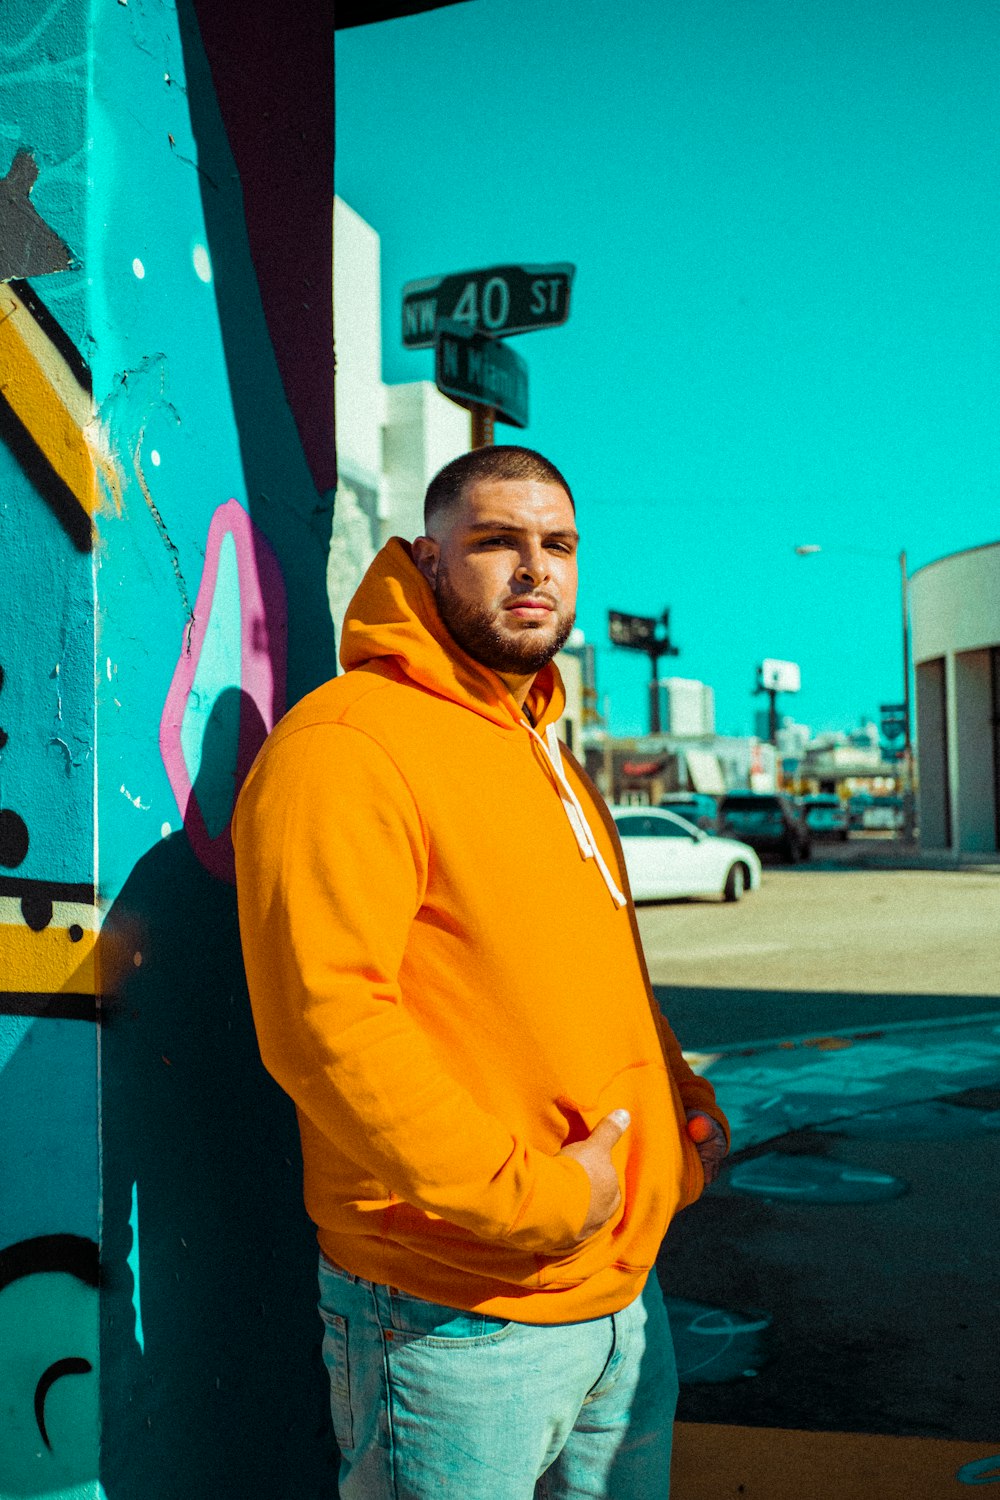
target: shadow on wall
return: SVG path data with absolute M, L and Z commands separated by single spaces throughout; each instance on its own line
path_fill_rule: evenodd
M 191 126 L 197 145 L 199 185 L 211 263 L 218 268 L 214 289 L 249 512 L 278 557 L 295 600 L 288 619 L 288 703 L 292 703 L 337 672 L 336 645 L 325 583 L 336 480 L 332 298 L 333 103 L 333 0 L 284 11 L 269 0 L 248 0 L 235 27 L 227 7 L 179 0 L 177 16 L 187 82 Z M 239 175 L 239 192 L 230 190 L 234 165 Z
M 317 1495 L 317 1449 L 329 1444 L 315 1302 L 315 1238 L 303 1210 L 298 1139 L 292 1105 L 261 1068 L 243 977 L 234 888 L 210 875 L 194 855 L 187 833 L 174 833 L 138 862 L 105 921 L 102 939 L 103 966 L 119 975 L 106 1000 L 102 1034 L 104 1141 L 104 1206 L 101 1383 L 103 1482 L 109 1500 L 172 1500 L 197 1477 L 197 1493 L 216 1496 L 263 1495 L 279 1500 L 300 1500 Z M 252 700 L 235 687 L 221 693 L 207 722 L 194 798 L 203 809 L 233 795 L 232 727 L 237 722 L 261 744 L 265 726 Z M 279 1378 L 289 1368 L 301 1369 L 300 1381 Z

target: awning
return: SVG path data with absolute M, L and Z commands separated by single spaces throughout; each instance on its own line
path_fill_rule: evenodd
M 621 769 L 624 776 L 632 778 L 645 778 L 653 776 L 664 768 L 666 761 L 665 756 L 654 760 L 638 761 L 628 761 L 624 762 Z

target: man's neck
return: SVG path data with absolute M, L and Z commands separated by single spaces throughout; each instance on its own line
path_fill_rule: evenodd
M 498 673 L 517 703 L 519 708 L 523 710 L 529 692 L 537 674 L 533 673 L 526 676 L 506 673 Z

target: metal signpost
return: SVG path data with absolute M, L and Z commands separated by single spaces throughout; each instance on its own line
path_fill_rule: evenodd
M 410 282 L 403 287 L 402 340 L 405 348 L 435 348 L 435 381 L 441 392 L 470 410 L 472 420 L 471 447 L 492 445 L 494 419 L 522 428 L 528 424 L 527 365 L 501 342 L 509 336 L 561 325 L 568 318 L 571 286 L 576 267 L 567 263 L 504 265 Z
M 659 683 L 659 661 L 662 656 L 677 656 L 679 649 L 671 643 L 669 629 L 670 611 L 666 608 L 659 618 L 633 615 L 615 611 L 608 611 L 609 637 L 613 645 L 643 652 L 649 656 L 651 667 L 650 698 L 650 734 L 659 734 L 661 730 Z M 656 633 L 661 625 L 663 634 Z

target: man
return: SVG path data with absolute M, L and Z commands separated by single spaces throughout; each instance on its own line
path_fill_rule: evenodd
M 346 672 L 298 703 L 271 735 L 245 784 L 234 821 L 241 931 L 262 1059 L 296 1103 L 301 1128 L 307 1208 L 318 1227 L 322 1314 L 343 1500 L 518 1500 L 596 1497 L 665 1500 L 676 1384 L 669 1330 L 652 1265 L 669 1221 L 716 1171 L 729 1142 L 710 1084 L 692 1074 L 651 996 L 612 823 L 597 793 L 554 736 L 565 698 L 553 659 L 574 625 L 578 537 L 570 488 L 555 466 L 527 448 L 481 448 L 450 463 L 428 486 L 424 537 L 390 541 L 372 564 L 347 614 L 340 653 Z

